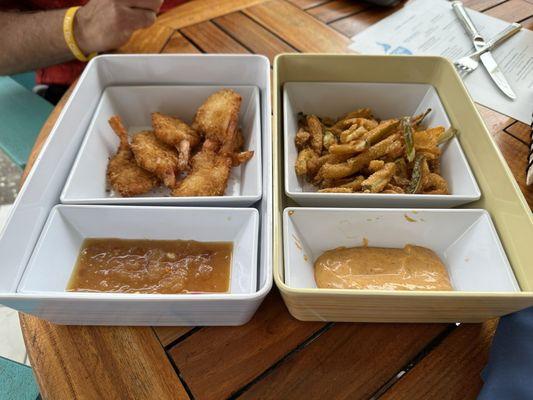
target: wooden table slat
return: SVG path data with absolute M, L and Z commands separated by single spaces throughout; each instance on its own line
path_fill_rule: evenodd
M 195 0 L 180 5 L 159 16 L 158 23 L 165 25 L 173 29 L 180 29 L 184 27 L 207 21 L 214 18 L 260 3 L 265 0 L 226 0 L 222 1 L 218 0 Z
M 356 14 L 338 20 L 330 24 L 330 26 L 344 35 L 349 38 L 356 34 L 361 32 L 372 25 L 402 8 L 406 3 L 402 2 L 393 7 L 379 7 L 375 6 Z
M 490 132 L 495 132 L 500 131 L 504 129 L 513 124 L 515 120 L 507 116 L 496 111 L 490 109 L 479 104 L 475 104 L 485 124 Z
M 499 131 L 497 132 L 491 132 L 491 133 L 504 157 L 529 205 L 529 206 L 533 208 L 533 186 L 525 186 L 525 180 L 528 152 L 528 146 L 518 139 L 503 131 Z
M 271 0 L 246 9 L 243 12 L 284 39 L 288 43 L 299 51 L 308 52 L 346 52 L 349 40 L 337 32 L 330 29 L 324 24 L 305 12 L 293 5 L 283 0 Z
M 453 332 L 439 345 L 408 372 L 382 396 L 379 400 L 409 400 L 420 399 L 463 400 L 476 399 L 482 384 L 480 374 L 487 361 L 489 347 L 497 324 L 494 320 L 483 324 L 464 324 L 460 326 Z
M 201 53 L 201 51 L 179 32 L 174 32 L 163 49 L 162 48 L 162 53 Z
M 308 9 L 314 7 L 330 2 L 330 0 L 287 0 L 291 3 L 302 9 Z
M 96 327 L 56 325 L 21 313 L 21 324 L 30 361 L 41 390 L 42 399 L 72 399 L 76 398 L 93 399 L 190 399 L 154 333 L 149 327 Z
M 301 323 L 290 316 L 285 307 L 277 290 L 273 289 L 250 322 L 243 326 L 231 327 L 204 327 L 168 351 L 180 371 L 181 376 L 187 384 L 195 398 L 205 400 L 226 398 L 258 376 L 273 364 L 323 327 L 325 323 L 315 322 Z
M 486 14 L 502 19 L 509 22 L 516 22 L 521 21 L 533 16 L 533 4 L 530 3 L 524 0 L 509 0 L 501 4 L 486 11 Z
M 308 399 L 367 399 L 395 375 L 434 339 L 446 329 L 447 325 L 442 324 L 358 324 L 339 323 L 312 342 L 306 348 L 284 360 L 281 365 L 243 394 L 242 399 Z
M 318 19 L 326 23 L 329 23 L 342 18 L 355 14 L 371 7 L 370 4 L 362 1 L 344 0 L 336 0 L 308 10 L 308 13 Z
M 531 127 L 519 121 L 517 121 L 505 129 L 506 132 L 512 135 L 523 142 L 527 145 L 529 145 L 531 141 Z
M 193 327 L 179 326 L 174 326 L 166 327 L 160 326 L 162 327 L 153 327 L 154 332 L 163 346 L 164 347 L 168 346 L 185 335 L 190 333 L 194 329 Z
M 236 12 L 215 19 L 214 22 L 252 52 L 264 55 L 268 57 L 271 63 L 277 54 L 288 52 L 294 52 L 295 49 L 275 35 L 241 12 Z
M 499 4 L 506 2 L 508 0 L 463 0 L 464 5 L 469 8 L 478 11 L 482 12 Z
M 198 24 L 192 25 L 182 29 L 181 33 L 190 40 L 199 48 L 204 52 L 209 53 L 248 53 L 248 50 L 210 21 L 206 21 Z
M 135 31 L 128 42 L 116 51 L 119 53 L 160 53 L 167 42 L 175 30 L 157 23 L 148 28 Z

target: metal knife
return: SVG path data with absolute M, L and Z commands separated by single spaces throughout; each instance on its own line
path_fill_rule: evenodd
M 512 99 L 516 99 L 516 95 L 492 55 L 490 51 L 486 51 L 480 55 L 480 59 L 494 82 L 506 96 Z M 452 1 L 452 7 L 466 31 L 471 37 L 476 50 L 481 50 L 487 45 L 484 39 L 477 30 L 467 13 L 461 1 Z

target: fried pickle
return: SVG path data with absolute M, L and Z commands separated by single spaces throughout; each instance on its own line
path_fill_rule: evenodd
M 114 116 L 109 119 L 109 123 L 111 127 L 120 140 L 119 146 L 115 155 L 109 159 L 107 170 L 107 179 L 111 187 L 122 196 L 129 197 L 145 193 L 156 187 L 159 181 L 157 177 L 139 166 L 136 162 L 133 154 L 130 148 L 127 132 L 119 116 Z

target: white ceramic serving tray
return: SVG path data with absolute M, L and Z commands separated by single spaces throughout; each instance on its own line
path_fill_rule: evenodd
M 62 203 L 69 204 L 175 204 L 218 206 L 247 206 L 259 200 L 262 192 L 261 169 L 261 113 L 258 88 L 254 86 L 204 86 L 198 85 L 160 86 L 114 86 L 105 88 L 88 129 L 60 198 Z M 242 96 L 242 100 L 239 123 L 245 140 L 243 149 L 255 151 L 251 160 L 240 166 L 232 169 L 225 195 L 208 197 L 171 197 L 168 189 L 163 186 L 143 195 L 132 197 L 121 197 L 109 188 L 106 181 L 106 172 L 108 161 L 116 152 L 119 140 L 108 124 L 109 117 L 119 114 L 131 134 L 144 130 L 151 130 L 151 113 L 156 111 L 166 114 L 176 116 L 188 123 L 192 122 L 197 108 L 213 93 L 223 88 L 231 88 Z
M 482 195 L 456 137 L 442 146 L 441 166 L 442 174 L 449 184 L 450 195 L 339 193 L 318 193 L 315 187 L 296 175 L 294 167 L 297 156 L 297 150 L 294 144 L 294 138 L 298 128 L 297 113 L 314 114 L 323 117 L 336 118 L 343 114 L 358 108 L 370 107 L 378 119 L 386 119 L 418 114 L 431 107 L 432 111 L 423 122 L 430 127 L 441 125 L 446 128 L 450 127 L 450 122 L 436 90 L 431 85 L 423 84 L 328 82 L 288 82 L 283 87 L 283 108 L 285 191 L 287 195 L 303 206 L 349 207 L 430 207 L 437 208 L 456 206 L 477 200 Z
M 284 233 L 285 283 L 292 288 L 316 288 L 314 276 L 314 262 L 324 251 L 340 247 L 356 247 L 368 242 L 368 246 L 402 248 L 407 244 L 423 246 L 435 251 L 447 268 L 454 290 L 468 292 L 516 292 L 520 290 L 488 212 L 479 209 L 359 209 L 300 208 L 286 208 L 284 212 Z
M 54 293 L 59 296 L 86 295 L 86 293 L 73 293 L 65 292 L 76 263 L 83 241 L 88 238 L 110 238 L 164 240 L 193 240 L 203 242 L 233 242 L 233 248 L 230 272 L 230 286 L 226 297 L 231 298 L 231 294 L 251 294 L 256 291 L 257 285 L 258 211 L 254 208 L 212 208 L 79 205 L 58 205 L 53 208 L 36 245 L 18 289 L 19 293 Z M 198 299 L 200 294 L 172 295 L 176 300 L 186 295 L 190 299 Z M 137 294 L 122 294 L 121 298 L 137 297 Z M 100 296 L 112 298 L 118 295 L 113 293 Z M 201 294 L 202 300 L 214 294 Z
M 87 66 L 58 119 L 16 200 L 6 225 L 0 235 L 0 304 L 58 323 L 69 324 L 126 325 L 240 325 L 250 319 L 272 286 L 272 208 L 270 67 L 267 57 L 252 55 L 106 55 L 94 58 Z M 256 86 L 260 92 L 263 166 L 262 170 L 263 188 L 261 201 L 255 204 L 260 216 L 260 223 L 257 290 L 251 294 L 211 295 L 207 298 L 170 297 L 163 295 L 152 295 L 148 298 L 122 298 L 118 296 L 108 297 L 98 293 L 81 296 L 51 293 L 19 293 L 17 289 L 45 222 L 52 208 L 59 203 L 59 197 L 104 90 L 110 86 L 148 86 L 171 85 Z

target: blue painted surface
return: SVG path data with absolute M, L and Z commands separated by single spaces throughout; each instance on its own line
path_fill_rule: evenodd
M 39 396 L 39 390 L 32 372 L 31 368 L 25 365 L 0 357 L 0 400 L 36 400 Z
M 0 147 L 19 167 L 24 168 L 36 138 L 42 126 L 53 109 L 53 105 L 24 87 L 9 77 L 0 77 Z

